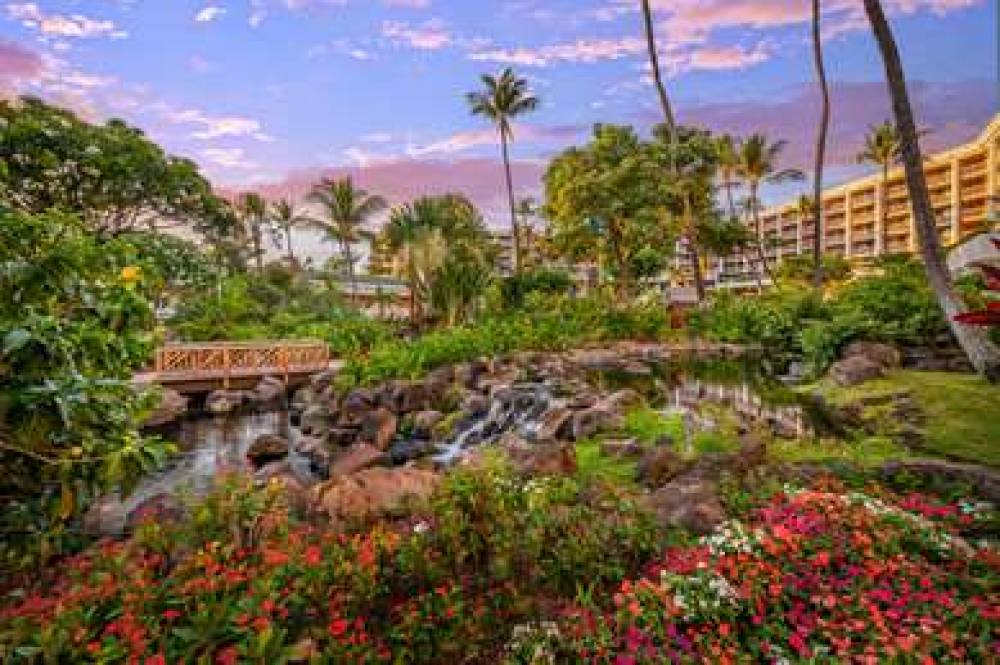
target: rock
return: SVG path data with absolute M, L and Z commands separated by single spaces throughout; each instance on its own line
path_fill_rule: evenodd
M 290 409 L 301 413 L 304 411 L 317 400 L 317 393 L 310 385 L 299 387 L 292 395 L 290 402 Z
M 205 400 L 205 410 L 209 413 L 215 415 L 224 415 L 229 414 L 243 406 L 247 400 L 247 394 L 243 391 L 218 390 L 209 393 Z
M 426 407 L 428 401 L 425 387 L 423 383 L 416 381 L 393 381 L 383 386 L 377 396 L 377 402 L 380 406 L 400 415 L 418 411 Z
M 515 436 L 504 436 L 499 443 L 510 459 L 513 466 L 518 472 L 529 476 L 552 475 L 571 475 L 577 471 L 577 459 L 575 446 L 568 443 L 556 443 L 530 444 Z
M 620 426 L 622 421 L 620 417 L 599 407 L 595 407 L 585 410 L 574 412 L 572 420 L 572 439 L 578 441 L 589 438 L 602 431 Z
M 573 420 L 574 412 L 568 408 L 562 407 L 555 407 L 543 414 L 540 419 L 535 435 L 536 440 L 542 442 L 568 439 L 573 433 Z
M 477 388 L 480 378 L 490 372 L 490 365 L 489 361 L 482 359 L 460 364 L 454 366 L 454 381 L 463 387 L 467 389 L 473 390 Z
M 874 361 L 863 356 L 853 356 L 834 363 L 829 369 L 828 376 L 839 385 L 843 387 L 855 386 L 870 380 L 881 377 L 885 374 L 885 368 Z
M 397 429 L 397 418 L 394 412 L 386 408 L 382 407 L 363 414 L 361 422 L 361 429 L 359 439 L 363 442 L 368 443 L 382 451 L 386 451 L 395 437 Z
M 266 376 L 257 384 L 250 394 L 250 399 L 257 407 L 278 407 L 283 406 L 285 398 L 287 394 L 287 388 L 284 382 L 276 377 Z
M 438 411 L 430 410 L 426 410 L 416 413 L 413 419 L 413 430 L 415 435 L 424 438 L 429 438 L 433 435 L 435 428 L 444 418 L 444 414 Z
M 461 406 L 462 411 L 469 416 L 476 417 L 485 415 L 490 410 L 490 402 L 486 397 L 476 394 L 469 394 L 463 398 Z
M 889 480 L 901 474 L 921 477 L 929 481 L 943 481 L 950 484 L 968 485 L 978 497 L 1000 505 L 1000 471 L 977 465 L 956 463 L 939 460 L 904 460 L 887 462 L 879 470 L 879 476 Z
M 316 437 L 303 437 L 295 444 L 295 451 L 309 460 L 310 468 L 318 473 L 326 473 L 330 465 L 332 456 L 324 439 Z
M 355 389 L 348 393 L 344 398 L 341 404 L 338 424 L 342 426 L 360 426 L 363 416 L 375 407 L 376 399 L 374 394 L 370 391 L 365 389 Z
M 643 404 L 643 399 L 639 393 L 631 389 L 625 389 L 616 392 L 600 400 L 597 405 L 598 408 L 618 416 L 623 416 L 627 411 Z
M 308 512 L 311 502 L 310 491 L 291 471 L 282 471 L 284 472 L 270 474 L 266 479 L 267 486 L 278 487 L 289 508 L 300 513 Z
M 623 440 L 606 440 L 601 443 L 601 453 L 606 456 L 619 459 L 628 458 L 638 458 L 644 456 L 644 448 L 634 439 L 625 439 Z
M 646 500 L 661 525 L 668 527 L 682 528 L 699 535 L 704 535 L 711 532 L 720 524 L 726 520 L 726 513 L 718 494 L 718 489 L 715 483 L 698 477 L 683 476 L 672 481 L 650 495 Z
M 129 512 L 125 520 L 125 531 L 131 531 L 145 523 L 165 524 L 182 521 L 185 517 L 186 511 L 179 498 L 171 494 L 157 494 L 143 501 Z
M 304 434 L 312 436 L 323 436 L 331 427 L 334 419 L 328 408 L 321 404 L 313 404 L 305 409 L 302 413 L 299 419 L 299 427 Z
M 688 466 L 687 462 L 677 453 L 669 447 L 663 446 L 645 452 L 640 459 L 637 466 L 636 476 L 639 483 L 647 487 L 654 488 L 661 487 L 682 473 Z
M 404 441 L 397 441 L 391 444 L 388 452 L 389 458 L 392 464 L 400 466 L 419 459 L 434 451 L 434 444 L 428 439 L 412 439 Z
M 410 468 L 371 468 L 346 476 L 342 476 L 319 485 L 312 490 L 312 502 L 315 509 L 326 514 L 334 526 L 342 525 L 344 521 L 390 515 L 398 511 L 411 501 L 423 501 L 431 496 L 440 482 L 440 476 L 434 472 Z
M 313 375 L 310 379 L 309 387 L 310 386 L 316 394 L 322 392 L 333 384 L 337 376 L 337 371 L 333 369 L 329 369 Z
M 360 428 L 348 427 L 334 427 L 327 432 L 326 437 L 327 444 L 334 449 L 339 448 L 346 448 L 352 446 L 357 440 L 360 435 Z
M 743 472 L 761 466 L 766 461 L 766 447 L 762 438 L 755 433 L 750 432 L 743 435 L 741 442 L 741 448 L 735 455 L 731 466 L 734 471 Z
M 358 443 L 336 457 L 330 466 L 329 471 L 330 478 L 349 475 L 371 467 L 384 465 L 387 461 L 386 454 L 368 443 Z
M 898 368 L 902 361 L 902 355 L 898 349 L 891 345 L 882 343 L 865 341 L 856 341 L 849 344 L 840 356 L 844 359 L 858 357 L 865 358 L 884 369 Z
M 142 427 L 160 427 L 174 423 L 187 412 L 189 400 L 176 391 L 168 388 L 159 388 L 159 403 L 145 421 Z
M 289 452 L 289 444 L 287 440 L 279 436 L 272 434 L 265 434 L 258 437 L 249 447 L 247 451 L 246 456 L 253 468 L 260 469 L 272 462 L 286 458 Z

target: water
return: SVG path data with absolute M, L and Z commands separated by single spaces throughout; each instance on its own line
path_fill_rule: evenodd
M 161 496 L 183 494 L 198 496 L 207 493 L 221 474 L 251 472 L 246 456 L 249 447 L 260 435 L 276 434 L 290 441 L 293 450 L 299 435 L 289 424 L 288 412 L 283 411 L 276 412 L 235 414 L 223 417 L 199 417 L 183 421 L 173 430 L 162 435 L 178 444 L 179 453 L 171 458 L 166 467 L 143 478 L 135 489 L 124 500 L 117 496 L 106 496 L 92 512 L 91 518 L 100 522 L 99 530 L 108 533 L 120 533 L 124 528 L 128 515 L 147 502 Z M 300 478 L 309 478 L 308 461 L 293 452 L 289 459 L 293 473 Z

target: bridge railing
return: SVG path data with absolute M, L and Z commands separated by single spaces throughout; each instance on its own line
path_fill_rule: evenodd
M 225 342 L 169 344 L 156 351 L 152 371 L 162 380 L 176 379 L 223 378 L 272 374 L 277 375 L 326 370 L 330 363 L 330 351 L 327 344 L 317 341 L 270 341 L 266 342 Z

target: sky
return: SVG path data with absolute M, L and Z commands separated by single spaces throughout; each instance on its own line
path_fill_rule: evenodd
M 496 226 L 502 224 L 503 188 L 495 130 L 469 113 L 464 94 L 477 88 L 479 75 L 511 66 L 528 79 L 543 105 L 515 126 L 514 177 L 519 194 L 538 196 L 546 161 L 567 146 L 584 142 L 597 122 L 629 123 L 645 133 L 659 118 L 655 92 L 650 82 L 638 0 L 38 0 L 30 2 L 0 0 L 0 94 L 30 93 L 72 108 L 91 120 L 123 117 L 174 153 L 195 159 L 218 187 L 300 197 L 320 175 L 352 174 L 366 187 L 399 202 L 427 192 L 462 191 L 474 199 Z M 811 161 L 818 108 L 809 36 L 808 0 L 653 0 L 656 26 L 669 91 L 681 122 L 742 134 L 758 131 L 789 142 L 784 166 L 807 168 Z M 997 110 L 997 0 L 883 0 L 899 41 L 920 124 L 930 131 L 925 141 L 930 150 L 974 138 Z M 824 43 L 833 91 L 830 184 L 864 172 L 855 159 L 866 126 L 889 117 L 882 66 L 859 0 L 824 0 Z M 805 186 L 766 189 L 768 202 L 779 202 Z

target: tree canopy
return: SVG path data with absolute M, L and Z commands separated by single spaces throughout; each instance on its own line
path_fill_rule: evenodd
M 219 223 L 225 216 L 225 203 L 213 194 L 211 186 L 191 160 L 169 155 L 137 129 L 116 118 L 99 125 L 85 122 L 71 112 L 31 98 L 0 102 L 0 204 L 27 213 L 40 213 L 57 210 L 78 215 L 89 229 L 105 239 L 130 231 L 186 224 L 200 230 Z

